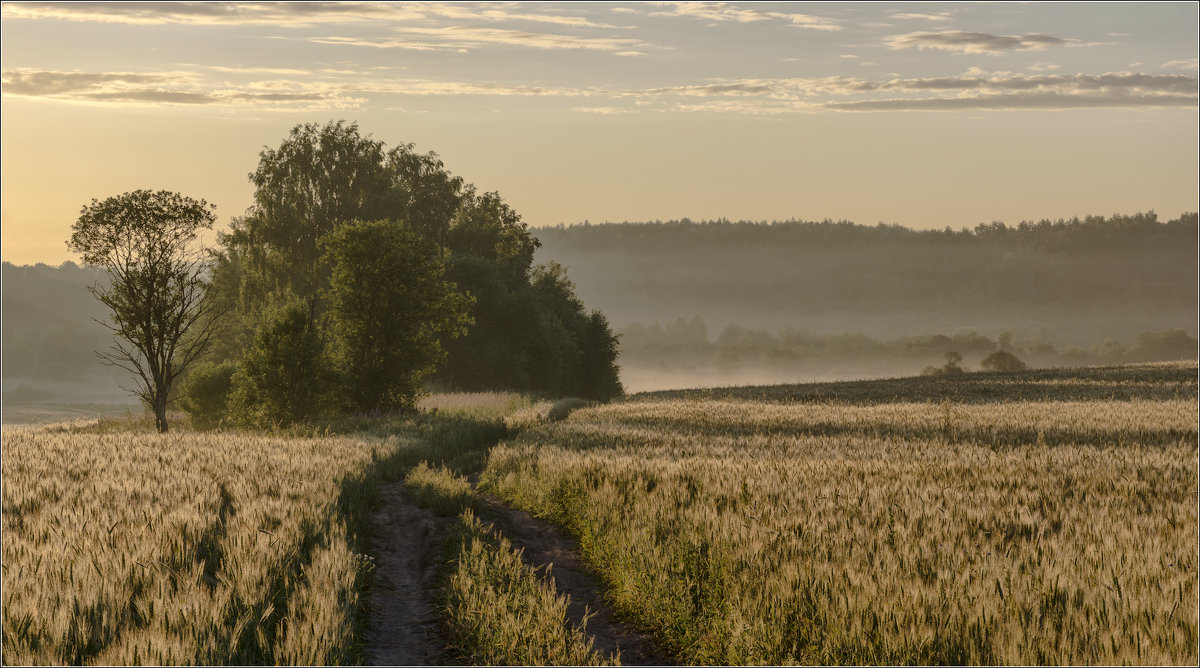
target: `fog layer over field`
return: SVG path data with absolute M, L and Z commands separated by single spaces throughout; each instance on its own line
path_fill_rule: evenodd
M 962 354 L 967 370 L 978 369 L 981 358 L 998 349 L 1009 350 L 1029 364 L 1057 366 L 1196 358 L 1197 217 L 1193 212 L 1163 223 L 1150 213 L 1053 221 L 981 224 L 973 229 L 919 231 L 897 226 L 793 221 L 778 223 L 680 221 L 563 226 L 539 229 L 539 261 L 555 260 L 566 265 L 582 300 L 605 313 L 621 336 L 623 380 L 630 391 L 676 387 L 911 375 L 943 362 L 947 351 Z
M 1197 309 L 1197 218 L 1194 212 L 1163 223 L 1153 213 L 1007 225 L 994 223 L 957 231 L 918 231 L 896 226 L 825 222 L 746 223 L 681 221 L 567 226 L 532 230 L 542 243 L 535 260 L 565 264 L 584 304 L 603 312 L 621 337 L 622 378 L 627 390 L 915 375 L 928 366 L 943 364 L 946 352 L 960 352 L 966 370 L 978 369 L 981 358 L 1000 348 L 1035 366 L 1062 366 L 1195 358 Z M 106 320 L 107 312 L 85 289 L 104 275 L 75 265 L 21 267 L 3 264 L 3 388 L 7 422 L 19 404 L 131 402 L 119 388 L 124 376 L 100 364 L 94 353 L 111 345 L 110 332 L 92 319 Z

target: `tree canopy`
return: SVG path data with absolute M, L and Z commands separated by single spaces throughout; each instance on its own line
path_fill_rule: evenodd
M 410 143 L 391 147 L 361 134 L 356 123 L 298 124 L 278 148 L 264 148 L 250 180 L 256 187 L 254 205 L 220 238 L 222 247 L 215 257 L 212 300 L 229 308 L 228 334 L 216 349 L 215 362 L 241 359 L 259 340 L 256 334 L 279 307 L 297 301 L 307 306 L 310 325 L 329 346 L 325 353 L 340 377 L 341 401 L 354 410 L 382 410 L 411 407 L 422 387 L 431 382 L 446 389 L 479 390 L 500 389 L 609 398 L 622 392 L 615 366 L 617 339 L 604 319 L 588 314 L 563 274 L 554 289 L 540 278 L 545 270 L 532 266 L 538 244 L 518 214 L 495 193 L 481 193 L 447 170 L 436 153 L 418 153 Z

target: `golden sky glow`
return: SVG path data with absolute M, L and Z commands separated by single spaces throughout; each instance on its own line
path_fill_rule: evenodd
M 276 146 L 296 123 L 345 119 L 390 145 L 407 141 L 440 154 L 450 170 L 483 190 L 496 190 L 534 226 L 571 222 L 702 218 L 882 221 L 920 228 L 1155 210 L 1165 219 L 1197 208 L 1197 4 L 629 3 L 566 4 L 542 3 L 5 3 L 3 7 L 3 259 L 20 264 L 73 260 L 64 243 L 82 205 L 136 188 L 165 188 L 217 203 L 222 226 L 251 204 L 248 176 L 263 145 Z

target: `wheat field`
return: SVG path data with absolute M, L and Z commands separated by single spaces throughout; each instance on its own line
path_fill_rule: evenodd
M 690 663 L 904 664 L 1195 663 L 1197 654 L 1197 436 L 1195 363 L 1129 368 L 1129 382 L 1091 371 L 1025 374 L 974 374 L 958 386 L 919 379 L 829 388 L 842 396 L 795 399 L 813 388 L 765 388 L 650 394 L 629 402 L 578 410 L 563 421 L 537 428 L 494 448 L 479 485 L 517 506 L 561 523 L 579 537 L 586 558 L 601 575 L 617 608 Z M 1042 391 L 1045 385 L 1075 388 L 1064 401 Z
M 373 561 L 361 553 L 363 522 L 379 480 L 408 477 L 409 493 L 419 502 L 447 505 L 449 520 L 477 494 L 461 475 L 482 469 L 478 490 L 563 525 L 579 538 L 584 559 L 597 571 L 617 612 L 687 663 L 1027 664 L 1062 663 L 1187 664 L 1197 660 L 1197 369 L 1192 363 L 814 385 L 650 393 L 599 407 L 578 400 L 538 403 L 513 395 L 439 397 L 436 418 L 350 420 L 346 435 L 175 432 L 161 437 L 116 422 L 3 429 L 3 659 L 5 664 L 343 664 L 361 661 L 364 591 Z M 501 663 L 570 656 L 572 662 L 595 662 L 585 630 L 563 626 L 561 598 L 520 562 L 504 537 L 460 517 L 460 546 L 448 557 L 441 612 L 462 657 Z
M 71 428 L 5 428 L 3 436 L 3 635 L 5 664 L 112 664 L 345 663 L 353 660 L 358 585 L 369 561 L 353 551 L 354 537 L 346 518 L 355 499 L 355 476 L 366 476 L 372 463 L 398 444 L 341 437 L 312 438 L 180 432 L 165 436 Z

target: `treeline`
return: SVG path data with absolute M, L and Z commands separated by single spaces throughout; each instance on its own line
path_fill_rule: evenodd
M 778 246 L 831 248 L 836 246 L 872 244 L 884 241 L 897 247 L 908 245 L 926 246 L 936 244 L 976 245 L 981 242 L 1010 249 L 1086 252 L 1097 250 L 1159 245 L 1165 240 L 1195 238 L 1197 227 L 1197 212 L 1185 213 L 1175 220 L 1163 221 L 1153 211 L 1128 215 L 1074 217 L 1070 219 L 1023 221 L 1013 226 L 997 221 L 977 225 L 973 228 L 921 230 L 883 223 L 872 226 L 841 220 L 731 221 L 726 218 L 696 221 L 687 218 L 665 221 L 592 224 L 588 222 L 539 228 L 539 236 L 544 242 L 567 246 L 585 247 L 593 251 L 640 249 L 657 253 L 704 247 Z
M 39 401 L 92 402 L 110 398 L 121 399 L 121 392 L 116 385 L 124 380 L 123 375 L 99 363 L 95 352 L 107 348 L 111 343 L 111 332 L 98 322 L 107 319 L 106 308 L 87 291 L 87 287 L 107 278 L 103 272 L 68 262 L 56 267 L 45 265 L 17 266 L 5 261 L 2 267 L 2 315 L 0 319 L 0 347 L 2 358 L 4 401 Z
M 1013 227 L 997 222 L 960 230 L 915 230 L 893 225 L 866 226 L 845 222 L 782 222 L 680 221 L 561 226 L 536 230 L 545 254 L 569 267 L 581 296 L 604 311 L 618 327 L 662 318 L 664 307 L 675 313 L 698 313 L 711 323 L 734 323 L 777 330 L 802 322 L 815 331 L 855 331 L 879 338 L 972 328 L 982 331 L 1048 331 L 1055 338 L 1083 343 L 1107 337 L 1130 338 L 1142 331 L 1175 328 L 1195 322 L 1197 311 L 1197 215 L 1191 212 L 1164 223 L 1153 212 L 1021 223 Z
M 768 367 L 779 370 L 812 371 L 816 369 L 848 366 L 867 373 L 873 368 L 895 369 L 915 374 L 924 367 L 941 362 L 954 352 L 971 368 L 979 370 L 981 361 L 997 351 L 1004 351 L 1033 366 L 1067 366 L 1197 359 L 1197 339 L 1181 328 L 1141 333 L 1129 344 L 1113 338 L 1098 340 L 1088 347 L 1056 345 L 1047 339 L 1026 337 L 1012 332 L 1002 332 L 993 338 L 974 331 L 902 337 L 884 340 L 857 333 L 822 335 L 800 328 L 786 328 L 776 333 L 732 324 L 713 335 L 701 317 L 678 317 L 664 324 L 633 323 L 620 330 L 623 364 L 627 367 L 690 369 L 705 367 L 728 372 L 743 368 Z

